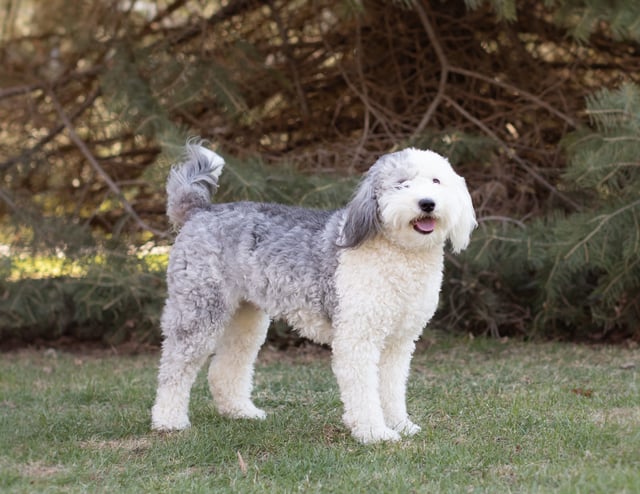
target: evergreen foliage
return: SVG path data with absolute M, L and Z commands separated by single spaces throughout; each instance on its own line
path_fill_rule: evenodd
M 465 315 L 464 319 L 486 325 L 485 331 L 497 334 L 506 327 L 523 334 L 552 335 L 563 338 L 600 339 L 612 334 L 617 338 L 639 336 L 640 312 L 640 141 L 640 86 L 627 84 L 616 90 L 604 89 L 587 98 L 586 105 L 591 125 L 575 130 L 562 142 L 570 161 L 560 184 L 580 201 L 581 209 L 572 213 L 556 210 L 526 225 L 490 227 L 485 225 L 470 249 L 464 269 L 457 274 L 463 279 L 461 287 L 449 287 L 457 293 L 472 292 L 464 298 L 471 304 L 448 304 L 447 312 Z
M 157 319 L 164 289 L 136 258 L 122 261 L 146 241 L 167 246 L 171 239 L 165 215 L 164 180 L 188 135 L 206 138 L 229 160 L 215 201 L 246 199 L 332 208 L 346 203 L 359 176 L 380 154 L 408 145 L 431 148 L 448 156 L 470 185 L 481 225 L 466 256 L 449 259 L 438 325 L 481 333 L 640 337 L 638 306 L 638 177 L 640 10 L 638 2 L 595 0 L 460 0 L 425 2 L 411 0 L 229 1 L 199 2 L 195 0 L 50 2 L 0 2 L 0 230 L 0 253 L 8 246 L 11 276 L 0 283 L 1 332 L 23 333 L 50 325 L 54 335 L 73 327 L 92 326 L 108 333 L 138 320 L 144 328 Z M 32 254 L 88 260 L 84 277 L 15 276 L 15 257 Z
M 527 14 L 530 7 L 547 9 L 554 17 L 554 22 L 567 30 L 578 41 L 585 43 L 589 40 L 590 36 L 602 29 L 603 23 L 613 39 L 640 41 L 640 35 L 640 3 L 632 1 L 583 0 L 547 0 L 543 2 L 520 2 L 520 6 L 515 0 L 465 0 L 466 5 L 471 9 L 477 9 L 485 4 L 489 4 L 500 19 L 511 21 L 517 20 L 519 13 Z
M 640 318 L 640 85 L 626 84 L 616 90 L 603 89 L 587 99 L 587 110 L 592 126 L 572 133 L 564 142 L 569 158 L 569 164 L 563 178 L 565 183 L 582 197 L 583 211 L 547 222 L 550 233 L 547 264 L 542 272 L 545 294 L 540 323 L 545 325 L 550 321 L 558 321 L 579 331 L 596 324 L 606 331 L 621 329 L 628 333 L 636 332 Z
M 79 273 L 66 273 L 52 277 L 31 276 L 16 278 L 16 268 L 6 261 L 1 268 L 0 293 L 0 340 L 4 342 L 47 340 L 66 337 L 82 340 L 100 341 L 110 344 L 118 344 L 134 336 L 138 341 L 158 343 L 159 339 L 159 321 L 164 299 L 165 288 L 164 271 L 155 266 L 151 266 L 134 256 L 123 257 L 119 250 L 107 253 L 100 257 L 92 256 L 80 261 L 81 268 Z

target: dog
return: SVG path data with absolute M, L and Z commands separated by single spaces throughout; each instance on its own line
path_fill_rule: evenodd
M 398 440 L 421 429 L 409 419 L 406 406 L 406 386 L 415 342 L 436 311 L 443 275 L 444 250 L 448 241 L 455 254 L 466 248 L 477 222 L 465 179 L 455 173 L 447 160 L 435 152 L 410 148 L 381 156 L 366 173 L 346 207 L 331 212 L 276 204 L 251 202 L 211 203 L 225 160 L 198 142 L 188 142 L 183 161 L 171 170 L 167 183 L 167 215 L 178 232 L 167 269 L 168 296 L 161 320 L 163 339 L 156 400 L 151 412 L 153 430 L 181 430 L 190 426 L 188 415 L 190 390 L 199 370 L 211 356 L 207 381 L 218 413 L 235 418 L 264 419 L 266 413 L 254 405 L 251 398 L 254 364 L 272 318 L 283 318 L 304 337 L 332 348 L 332 363 L 344 408 L 343 420 L 355 439 L 363 443 Z

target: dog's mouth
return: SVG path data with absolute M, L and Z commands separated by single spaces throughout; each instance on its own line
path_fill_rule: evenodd
M 434 231 L 435 227 L 436 220 L 432 217 L 428 216 L 424 216 L 414 219 L 411 223 L 413 229 L 417 232 L 424 235 L 432 233 Z

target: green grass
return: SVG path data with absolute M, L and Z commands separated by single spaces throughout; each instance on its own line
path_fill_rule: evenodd
M 415 421 L 423 426 L 423 432 L 399 443 L 362 446 L 352 440 L 341 423 L 341 407 L 327 353 L 311 357 L 266 351 L 256 372 L 256 402 L 269 412 L 266 422 L 236 421 L 219 417 L 211 407 L 204 374 L 199 377 L 193 392 L 191 409 L 192 429 L 181 433 L 159 434 L 149 432 L 149 411 L 154 395 L 157 355 L 122 356 L 105 353 L 89 356 L 57 352 L 23 351 L 0 355 L 0 492 L 271 492 L 276 493 L 299 492 L 573 492 L 640 493 L 640 349 L 450 339 L 437 335 L 433 345 L 415 355 L 409 390 L 409 407 Z

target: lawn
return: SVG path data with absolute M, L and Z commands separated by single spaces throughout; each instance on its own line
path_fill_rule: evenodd
M 269 413 L 266 421 L 235 421 L 219 417 L 211 407 L 204 372 L 194 387 L 191 410 L 192 429 L 181 433 L 161 434 L 149 432 L 149 412 L 154 396 L 157 354 L 126 355 L 105 351 L 84 354 L 54 350 L 25 350 L 0 354 L 0 492 L 271 492 L 275 493 L 298 492 L 580 492 L 601 493 L 640 492 L 640 352 L 637 348 L 459 339 L 427 332 L 430 345 L 423 344 L 414 360 L 409 389 L 409 408 L 415 421 L 424 428 L 418 435 L 398 443 L 363 446 L 353 441 L 340 421 L 341 407 L 327 352 L 297 349 L 283 354 L 269 348 L 262 352 L 256 374 L 255 402 Z

